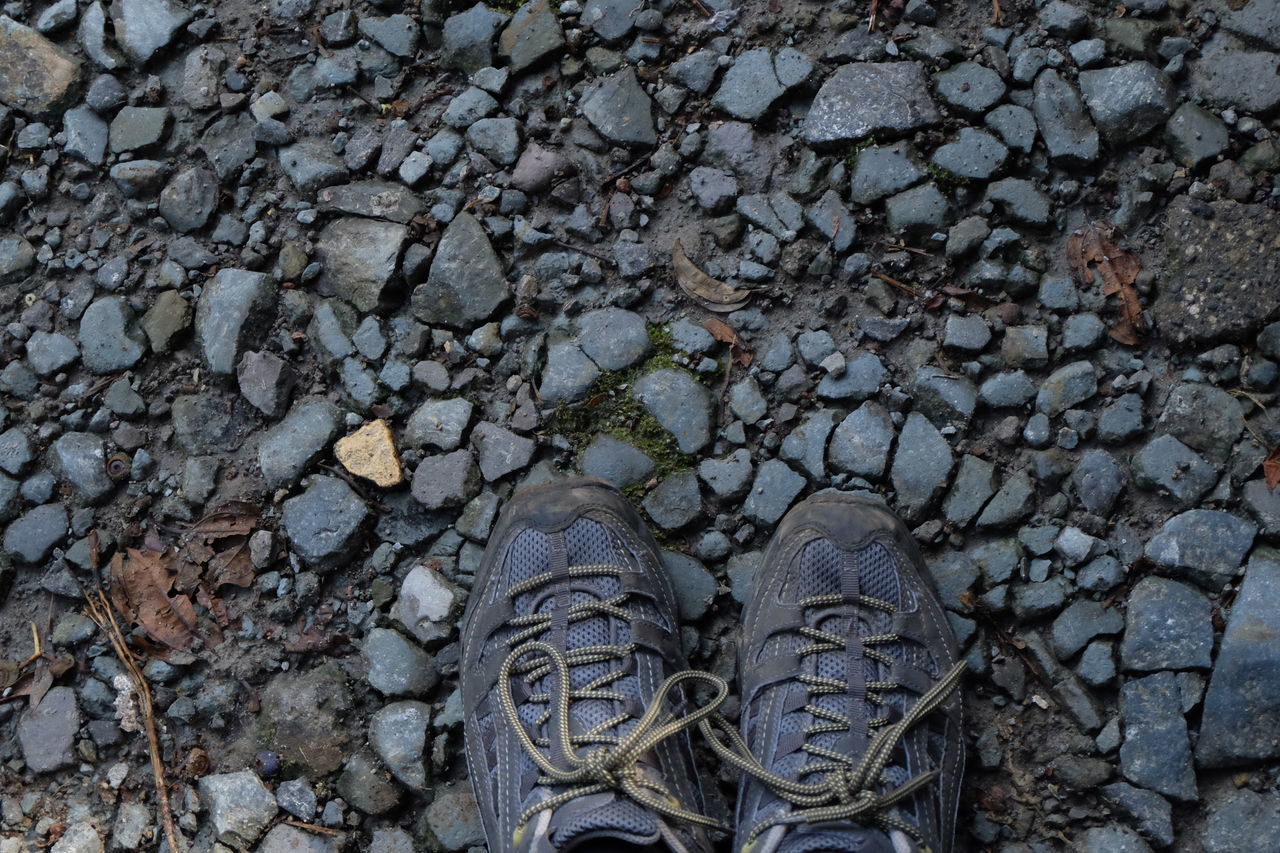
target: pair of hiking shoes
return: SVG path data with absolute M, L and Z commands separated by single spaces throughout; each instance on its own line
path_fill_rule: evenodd
M 738 639 L 739 728 L 717 713 L 730 690 L 723 678 L 687 669 L 672 586 L 641 517 L 615 489 L 598 480 L 576 479 L 525 489 L 509 503 L 493 532 L 463 619 L 461 679 L 467 765 L 491 853 L 709 853 L 716 831 L 734 832 L 734 850 L 749 853 L 942 853 L 951 849 L 963 764 L 959 683 L 963 670 L 952 633 L 909 532 L 891 512 L 873 501 L 839 494 L 816 494 L 793 509 L 780 523 L 753 580 Z M 697 767 L 691 735 L 694 728 L 740 778 L 733 826 L 716 818 L 715 776 Z

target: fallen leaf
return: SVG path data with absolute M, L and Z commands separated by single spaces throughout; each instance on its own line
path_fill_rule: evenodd
M 727 284 L 712 277 L 697 267 L 687 256 L 680 241 L 676 239 L 672 251 L 672 262 L 677 283 L 684 292 L 708 310 L 720 313 L 728 313 L 745 307 L 751 297 L 751 291 L 734 288 Z
M 250 557 L 248 541 L 259 521 L 259 513 L 254 505 L 242 502 L 231 502 L 212 511 L 196 522 L 181 535 L 175 586 L 180 592 L 193 593 L 202 581 L 207 582 L 213 591 L 227 584 L 243 588 L 252 584 L 256 576 Z
M 173 558 L 166 552 L 140 551 L 129 548 L 125 554 L 116 554 L 111 561 L 112 595 L 117 609 L 131 622 L 136 624 L 155 641 L 174 649 L 188 650 L 196 638 L 196 614 L 191 600 L 184 595 L 172 593 L 174 578 L 169 569 Z
M 754 357 L 753 351 L 745 344 L 735 330 L 719 318 L 710 317 L 703 321 L 704 328 L 717 340 L 730 345 L 731 361 L 744 367 L 749 367 Z
M 1263 462 L 1263 471 L 1266 484 L 1269 490 L 1274 491 L 1278 484 L 1280 484 L 1280 445 L 1271 450 Z
M 1137 345 L 1148 328 L 1137 291 L 1133 285 L 1141 269 L 1140 259 L 1119 248 L 1111 239 L 1113 228 L 1105 223 L 1091 222 L 1069 236 L 1067 243 L 1068 261 L 1083 284 L 1092 284 L 1095 279 L 1094 269 L 1102 280 L 1104 296 L 1118 296 L 1121 317 L 1108 333 L 1115 341 L 1128 345 Z

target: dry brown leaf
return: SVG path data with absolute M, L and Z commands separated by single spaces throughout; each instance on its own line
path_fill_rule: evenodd
M 116 554 L 111 562 L 112 593 L 117 609 L 132 622 L 137 624 L 154 640 L 168 647 L 186 651 L 196 639 L 196 616 L 193 604 L 186 596 L 171 594 L 174 578 L 169 569 L 173 558 L 166 552 L 139 551 L 129 548 L 125 554 Z
M 214 591 L 225 584 L 245 588 L 253 584 L 256 574 L 250 558 L 248 539 L 258 525 L 259 513 L 254 505 L 242 502 L 232 502 L 210 512 L 190 527 L 182 536 L 175 587 L 186 593 L 194 592 L 203 579 Z
M 1266 484 L 1269 490 L 1274 490 L 1280 483 L 1280 445 L 1270 451 L 1263 462 L 1263 471 Z
M 709 310 L 719 313 L 728 313 L 746 307 L 752 291 L 734 288 L 727 284 L 712 277 L 697 267 L 687 256 L 680 241 L 676 239 L 672 251 L 672 263 L 677 283 L 687 295 Z
M 704 328 L 717 340 L 730 345 L 731 361 L 744 367 L 749 367 L 754 357 L 753 351 L 745 344 L 735 330 L 719 318 L 710 317 L 703 321 Z
M 1067 243 L 1068 260 L 1083 284 L 1092 284 L 1095 278 L 1094 269 L 1102 280 L 1104 296 L 1118 296 L 1121 317 L 1108 333 L 1115 341 L 1128 345 L 1139 344 L 1148 327 L 1137 292 L 1133 285 L 1141 269 L 1140 259 L 1124 251 L 1111 241 L 1112 227 L 1105 223 L 1091 222 L 1069 236 Z

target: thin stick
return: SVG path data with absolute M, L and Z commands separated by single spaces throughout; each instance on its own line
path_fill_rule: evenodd
M 892 286 L 912 295 L 918 299 L 923 299 L 923 293 L 916 288 L 902 282 L 886 274 L 873 270 L 872 275 L 877 278 Z
M 997 25 L 1003 24 L 1003 11 L 999 0 L 991 0 L 992 4 L 993 23 Z
M 284 819 L 282 823 L 312 832 L 325 835 L 332 837 L 342 837 L 343 832 L 335 829 L 292 819 Z
M 148 683 L 137 662 L 136 658 L 127 645 L 122 631 L 116 619 L 113 608 L 103 591 L 99 588 L 86 596 L 89 616 L 107 636 L 117 656 L 128 672 L 139 700 L 148 742 L 148 748 L 155 784 L 157 798 L 166 837 L 171 853 L 183 853 L 185 848 L 178 844 L 178 836 L 168 798 L 168 786 L 155 721 L 152 695 Z

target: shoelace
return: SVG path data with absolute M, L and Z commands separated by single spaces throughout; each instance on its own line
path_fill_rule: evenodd
M 756 778 L 799 810 L 761 820 L 748 834 L 747 844 L 774 826 L 846 820 L 865 825 L 871 821 L 886 830 L 897 829 L 920 841 L 920 829 L 889 813 L 893 806 L 935 781 L 940 770 L 925 771 L 884 793 L 880 792 L 881 775 L 903 737 L 945 701 L 958 686 L 968 664 L 961 659 L 894 724 L 886 717 L 868 721 L 869 728 L 878 730 L 860 760 L 807 742 L 801 749 L 828 761 L 804 766 L 793 780 L 769 770 L 753 755 L 735 727 L 717 713 L 699 727 L 715 752 L 725 761 Z M 806 626 L 798 630 L 814 642 L 796 651 L 801 656 L 828 651 L 844 651 L 847 638 Z M 806 729 L 805 736 L 847 730 L 852 723 L 847 717 L 818 707 L 811 702 L 803 708 L 821 722 Z M 866 657 L 888 665 L 893 660 L 874 647 L 900 641 L 899 636 L 891 633 L 860 638 Z M 848 686 L 841 681 L 803 674 L 797 678 L 809 688 L 811 696 L 846 691 Z M 867 699 L 883 705 L 883 694 L 900 686 L 893 682 L 868 682 Z M 811 597 L 798 602 L 802 608 L 833 605 L 845 602 L 841 595 Z M 892 603 L 861 595 L 858 603 L 893 613 L 896 609 Z M 797 779 L 817 773 L 826 773 L 821 783 L 803 783 Z
M 534 639 L 548 628 L 554 619 L 550 613 L 515 617 L 510 624 L 520 629 L 507 642 L 513 647 L 503 664 L 499 675 L 499 700 L 504 718 L 542 774 L 538 784 L 570 787 L 525 809 L 517 821 L 517 834 L 536 814 L 584 796 L 613 790 L 668 818 L 715 829 L 724 829 L 719 821 L 682 807 L 669 790 L 644 776 L 636 765 L 640 757 L 660 742 L 700 724 L 717 711 L 728 696 L 728 683 L 714 675 L 690 670 L 671 675 L 660 686 L 642 716 L 626 736 L 611 735 L 606 732 L 632 718 L 625 712 L 602 722 L 578 736 L 570 733 L 570 702 L 580 700 L 628 701 L 625 695 L 606 688 L 627 674 L 621 669 L 612 669 L 580 688 L 572 688 L 570 667 L 624 659 L 636 651 L 635 644 L 586 646 L 564 652 L 550 644 Z M 548 692 L 529 695 L 529 700 L 549 706 L 536 723 L 541 726 L 551 721 L 566 753 L 567 769 L 556 765 L 542 751 L 550 747 L 550 738 L 532 738 L 522 723 L 511 689 L 511 678 L 521 677 L 531 686 L 549 675 L 554 676 Z M 697 681 L 712 687 L 716 694 L 708 703 L 682 716 L 665 711 L 667 696 L 681 684 Z M 630 621 L 634 616 L 623 607 L 630 593 L 624 592 L 611 598 L 572 605 L 566 614 L 569 624 L 601 614 Z M 616 565 L 596 564 L 568 567 L 568 577 L 619 576 L 626 570 Z M 549 571 L 513 585 L 506 594 L 512 599 L 553 581 L 557 577 Z M 579 747 L 592 747 L 582 754 Z

